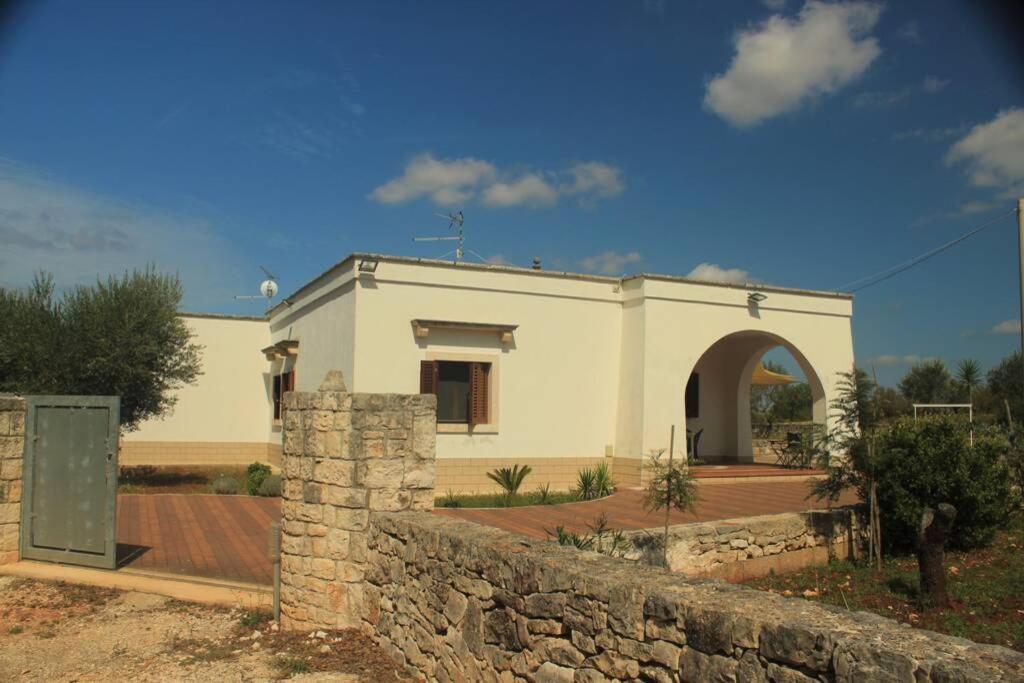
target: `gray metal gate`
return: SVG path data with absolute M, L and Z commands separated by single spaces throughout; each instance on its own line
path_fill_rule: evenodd
M 118 397 L 76 396 L 26 396 L 26 443 L 23 476 L 21 557 L 25 558 L 111 569 L 116 567 L 116 519 L 117 457 L 120 401 Z

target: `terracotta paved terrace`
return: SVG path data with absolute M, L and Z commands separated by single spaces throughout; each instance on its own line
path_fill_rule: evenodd
M 272 584 L 271 565 L 267 553 L 269 526 L 280 519 L 280 500 L 276 498 L 203 494 L 118 494 L 118 533 L 119 567 L 260 584 Z
M 515 508 L 473 509 L 436 509 L 435 513 L 495 527 L 541 539 L 549 538 L 546 532 L 562 524 L 568 531 L 589 532 L 588 525 L 603 513 L 607 516 L 609 527 L 616 529 L 637 529 L 657 527 L 664 523 L 665 511 L 649 513 L 643 509 L 643 490 L 625 489 L 598 501 Z M 699 502 L 695 513 L 671 512 L 670 523 L 678 524 L 826 508 L 826 502 L 808 499 L 810 482 L 806 480 L 708 484 L 698 486 Z M 857 502 L 856 495 L 850 490 L 836 504 L 849 504 Z

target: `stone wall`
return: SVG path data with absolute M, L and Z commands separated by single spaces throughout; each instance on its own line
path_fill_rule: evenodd
M 318 392 L 285 394 L 284 445 L 282 460 L 282 519 L 281 604 L 282 626 L 293 629 L 342 628 L 356 626 L 365 613 L 377 610 L 375 604 L 364 601 L 364 578 L 367 554 L 368 518 L 370 511 L 432 510 L 435 476 L 436 398 L 432 395 L 347 394 L 340 372 L 331 372 Z
M 22 475 L 26 406 L 23 398 L 12 396 L 0 396 L 0 564 L 16 562 L 19 558 L 20 524 L 22 489 Z
M 899 625 L 893 620 L 709 580 L 693 579 L 635 563 L 520 537 L 503 531 L 429 514 L 405 512 L 370 514 L 365 570 L 367 603 L 380 606 L 362 611 L 363 625 L 396 658 L 430 680 L 570 682 L 642 679 L 656 681 L 876 681 L 1004 681 L 1024 679 L 1024 654 Z
M 694 576 L 709 576 L 738 581 L 765 575 L 772 571 L 782 573 L 813 564 L 823 564 L 831 558 L 844 559 L 851 556 L 856 557 L 867 540 L 866 519 L 862 508 L 855 506 L 827 510 L 777 514 L 702 523 L 675 525 L 669 528 L 669 566 L 672 571 Z M 626 532 L 636 547 L 627 554 L 628 559 L 642 559 L 651 564 L 661 564 L 661 546 L 651 541 L 661 539 L 661 529 Z

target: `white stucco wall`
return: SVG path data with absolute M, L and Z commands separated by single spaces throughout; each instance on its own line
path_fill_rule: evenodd
M 416 393 L 419 389 L 419 363 L 426 359 L 475 359 L 492 361 L 492 381 L 495 424 L 477 427 L 472 434 L 438 433 L 439 458 L 504 458 L 601 457 L 615 442 L 619 381 L 621 309 L 618 283 L 609 279 L 575 280 L 536 274 L 398 263 L 383 261 L 374 276 L 362 275 L 357 290 L 354 390 L 364 392 Z M 496 333 L 434 329 L 426 339 L 416 339 L 411 322 L 414 318 L 517 325 L 512 342 L 502 345 Z
M 176 391 L 177 402 L 170 415 L 142 422 L 138 430 L 124 434 L 124 442 L 208 442 L 267 443 L 272 407 L 269 385 L 268 364 L 259 350 L 270 344 L 270 331 L 266 321 L 223 317 L 200 317 L 184 314 L 183 318 L 195 335 L 194 340 L 203 347 L 201 361 L 202 373 L 195 384 L 185 386 Z
M 765 344 L 754 343 L 734 353 L 734 368 L 758 346 L 763 346 L 761 352 L 772 346 L 771 338 L 784 341 L 798 362 L 805 361 L 804 372 L 820 379 L 824 392 L 824 406 L 833 399 L 838 372 L 850 371 L 854 363 L 851 326 L 852 302 L 849 298 L 823 295 L 767 291 L 767 299 L 755 308 L 748 307 L 746 289 L 649 279 L 643 285 L 646 314 L 645 327 L 643 422 L 642 452 L 668 446 L 670 424 L 685 424 L 684 392 L 686 381 L 700 358 L 716 342 L 731 334 L 746 332 L 762 333 Z M 745 444 L 741 441 L 735 446 L 741 454 L 749 450 L 749 441 Z M 730 449 L 731 443 L 717 445 L 720 449 Z M 677 439 L 677 452 L 684 448 Z M 734 419 L 736 414 L 723 417 Z

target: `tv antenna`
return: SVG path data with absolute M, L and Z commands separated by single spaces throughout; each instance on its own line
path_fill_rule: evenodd
M 250 300 L 265 299 L 269 302 L 275 297 L 278 292 L 278 285 L 276 281 L 276 276 L 265 267 L 260 264 L 260 268 L 267 277 L 259 286 L 260 295 L 237 295 L 233 298 L 237 300 Z
M 465 248 L 464 219 L 463 211 L 447 214 L 435 213 L 434 215 L 447 220 L 449 229 L 455 231 L 456 235 L 433 237 L 414 237 L 413 242 L 456 241 L 458 242 L 456 249 L 448 252 L 441 256 L 440 259 L 445 259 L 453 255 L 455 262 L 459 262 L 463 260 L 465 253 L 469 253 L 483 262 L 485 259 L 475 252 Z

